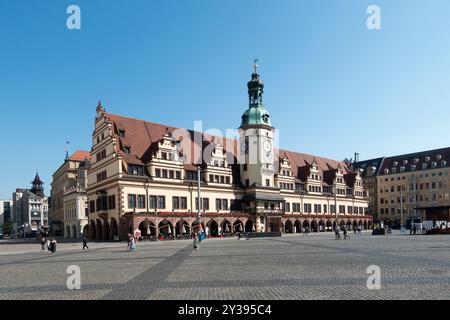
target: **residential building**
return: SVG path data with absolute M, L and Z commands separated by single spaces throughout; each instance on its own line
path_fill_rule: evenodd
M 40 231 L 44 231 L 44 229 L 48 229 L 48 197 L 45 197 L 43 183 L 40 178 L 38 173 L 37 173 L 30 189 L 17 189 L 13 194 L 13 214 L 12 221 L 14 225 L 14 231 L 25 237 L 38 234 Z
M 64 214 L 64 195 L 66 187 L 76 184 L 77 170 L 81 162 L 90 158 L 90 152 L 79 150 L 70 156 L 67 153 L 64 163 L 57 169 L 53 175 L 53 181 L 51 185 L 51 202 L 49 214 L 51 227 L 54 234 L 59 236 L 63 236 L 65 231 L 64 224 L 65 217 Z
M 407 228 L 412 223 L 426 220 L 441 221 L 450 221 L 450 188 L 449 184 L 450 160 L 450 148 L 444 148 L 426 151 L 383 158 L 382 162 L 376 175 L 377 193 L 369 194 L 377 204 L 378 219 L 397 227 L 403 223 Z M 355 167 L 360 167 L 360 163 L 356 163 Z M 367 160 L 368 164 L 373 160 Z

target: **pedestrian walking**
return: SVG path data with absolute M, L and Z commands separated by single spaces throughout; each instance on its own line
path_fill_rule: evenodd
M 51 243 L 50 239 L 47 239 L 46 244 L 47 249 L 50 253 L 51 251 Z
M 335 239 L 338 240 L 341 238 L 340 235 L 340 231 L 338 227 L 336 227 L 335 230 Z
M 343 227 L 344 240 L 347 239 L 348 233 L 348 232 L 346 228 L 347 227 Z
M 89 250 L 89 248 L 87 244 L 87 239 L 85 235 L 83 238 L 83 249 L 81 250 L 85 250 L 85 249 Z
M 55 254 L 56 253 L 57 243 L 55 239 L 52 240 L 50 245 L 52 254 Z
M 132 236 L 130 240 L 130 250 L 131 252 L 135 252 L 136 250 L 136 240 L 134 236 Z
M 194 250 L 198 251 L 199 247 L 199 239 L 196 234 L 194 237 L 193 244 L 193 246 Z
M 45 244 L 46 246 L 46 241 L 45 237 L 42 237 L 41 242 L 41 252 L 42 252 L 46 251 Z

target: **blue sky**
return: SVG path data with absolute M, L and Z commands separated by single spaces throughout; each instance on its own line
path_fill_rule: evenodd
M 236 128 L 247 105 L 246 83 L 249 79 L 254 58 L 260 58 L 260 72 L 265 82 L 265 104 L 272 117 L 272 122 L 280 131 L 280 143 L 282 148 L 339 159 L 361 153 L 361 159 L 405 153 L 448 146 L 449 135 L 450 65 L 450 1 L 399 0 L 393 1 L 371 0 L 116 0 L 45 0 L 0 0 L 0 95 L 1 135 L 0 198 L 8 198 L 16 187 L 28 187 L 37 168 L 46 185 L 46 194 L 50 192 L 51 174 L 63 163 L 65 142 L 69 139 L 71 151 L 90 148 L 97 100 L 101 100 L 109 112 L 192 129 L 194 120 L 202 120 L 205 128 Z M 366 8 L 372 4 L 380 5 L 382 15 L 382 31 L 369 31 L 366 26 Z M 82 30 L 66 29 L 66 8 L 72 4 L 80 5 Z

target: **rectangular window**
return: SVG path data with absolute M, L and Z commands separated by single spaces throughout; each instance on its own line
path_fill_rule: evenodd
M 145 195 L 138 195 L 138 208 L 141 209 L 145 209 L 146 206 Z
M 95 207 L 95 201 L 93 200 L 91 201 L 90 201 L 89 205 L 89 209 L 90 213 L 94 213 L 96 212 Z
M 180 171 L 176 171 L 176 179 L 179 180 L 181 179 L 181 172 Z
M 97 182 L 99 182 L 103 181 L 107 179 L 107 172 L 105 171 L 103 171 L 97 174 Z
M 149 208 L 152 209 L 157 209 L 157 196 L 150 196 L 149 203 Z
M 216 210 L 222 210 L 222 203 L 221 199 L 216 199 Z
M 339 214 L 345 214 L 345 205 L 340 205 L 339 208 Z
M 268 179 L 266 179 L 266 187 L 270 187 L 270 180 Z
M 285 205 L 285 212 L 290 212 L 291 211 L 290 207 L 290 203 L 286 202 Z
M 112 195 L 108 197 L 108 209 L 111 210 L 115 209 L 116 205 L 115 200 L 115 195 Z
M 136 165 L 129 165 L 128 168 L 128 174 L 133 175 L 145 176 L 144 175 L 144 166 Z
M 203 211 L 208 211 L 209 209 L 209 198 L 205 198 L 201 199 L 203 200 Z
M 323 210 L 324 214 L 327 214 L 328 212 L 328 206 L 327 205 L 323 205 Z
M 336 206 L 334 205 L 330 205 L 330 212 L 331 214 L 335 214 L 336 212 Z
M 179 210 L 180 208 L 180 197 L 173 197 L 172 200 L 172 209 L 175 210 Z
M 229 210 L 228 205 L 228 199 L 222 199 L 222 210 Z
M 136 195 L 134 194 L 129 194 L 128 197 L 128 208 L 132 209 L 136 208 Z
M 226 178 L 226 184 L 230 184 L 230 178 L 228 175 Z
M 168 171 L 164 169 L 162 171 L 162 176 L 163 178 L 167 178 L 168 176 Z
M 161 170 L 159 169 L 155 169 L 155 176 L 158 178 L 162 177 L 161 176 Z
M 174 176 L 174 172 L 175 171 L 171 170 L 169 172 L 169 177 L 170 179 L 174 179 L 175 175 Z
M 165 197 L 166 196 L 158 196 L 158 209 L 164 209 L 166 208 Z
M 187 197 L 180 197 L 180 209 L 185 210 L 187 209 Z
M 129 154 L 131 154 L 131 147 L 129 147 L 125 146 L 124 149 L 124 153 Z

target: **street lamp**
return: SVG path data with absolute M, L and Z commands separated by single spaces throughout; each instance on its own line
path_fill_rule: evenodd
M 197 170 L 197 182 L 198 200 L 198 216 L 197 218 L 199 226 L 198 228 L 199 230 L 202 228 L 201 221 L 202 199 L 201 201 L 201 167 L 202 166 L 198 165 Z

